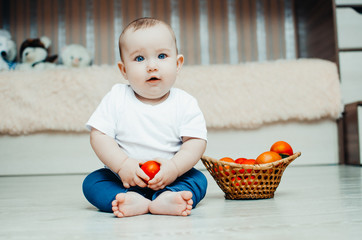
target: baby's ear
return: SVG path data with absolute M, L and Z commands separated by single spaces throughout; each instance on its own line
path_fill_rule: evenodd
M 118 66 L 125 80 L 126 79 L 127 81 L 127 76 L 125 66 L 123 62 L 119 61 L 118 64 Z
M 183 54 L 182 56 L 181 54 L 177 56 L 177 74 L 179 72 L 184 62 L 184 59 Z

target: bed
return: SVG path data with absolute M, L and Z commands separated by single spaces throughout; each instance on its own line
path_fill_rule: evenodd
M 208 129 L 208 145 L 205 154 L 217 158 L 225 156 L 255 158 L 262 152 L 267 150 L 274 141 L 281 140 L 288 141 L 296 150 L 302 152 L 302 157 L 292 165 L 329 164 L 339 163 L 338 150 L 338 130 L 336 121 L 341 115 L 343 109 L 338 72 L 335 63 L 319 59 L 298 59 L 229 65 L 184 66 L 179 75 L 175 86 L 185 90 L 196 97 L 205 116 Z M 95 65 L 84 68 L 61 68 L 38 71 L 33 70 L 0 72 L 0 91 L 1 95 L 0 110 L 0 175 L 85 173 L 102 166 L 89 145 L 89 135 L 84 125 L 102 98 L 115 83 L 127 83 L 122 77 L 115 65 Z M 197 168 L 204 168 L 199 163 Z

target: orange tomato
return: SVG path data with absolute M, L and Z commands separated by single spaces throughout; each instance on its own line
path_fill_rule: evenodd
M 226 162 L 230 162 L 234 163 L 235 162 L 232 158 L 228 157 L 223 157 L 225 158 L 221 158 L 220 161 Z M 229 166 L 225 166 L 226 169 L 228 169 L 231 167 Z M 219 166 L 221 172 L 223 170 L 221 166 Z M 224 173 L 228 176 L 230 174 L 227 172 Z
M 279 141 L 277 142 L 276 142 L 271 146 L 270 151 L 277 152 L 275 153 L 291 156 L 289 155 L 293 155 L 293 150 L 292 148 L 287 142 L 283 141 Z
M 281 159 L 282 157 L 277 153 L 272 151 L 268 151 L 259 155 L 256 159 L 256 163 L 259 164 L 263 164 L 273 162 Z
M 220 161 L 229 162 L 235 162 L 232 158 L 228 157 L 223 157 L 225 158 L 221 158 Z

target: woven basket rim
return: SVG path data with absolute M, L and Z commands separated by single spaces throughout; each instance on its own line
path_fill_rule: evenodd
M 302 152 L 295 152 L 294 154 L 288 157 L 278 160 L 274 162 L 262 164 L 253 164 L 255 165 L 247 164 L 241 164 L 229 162 L 220 161 L 220 160 L 204 155 L 200 158 L 203 160 L 209 161 L 215 163 L 223 165 L 227 165 L 237 169 L 249 169 L 260 170 L 269 169 L 274 167 L 280 164 L 285 162 L 289 162 L 289 163 L 293 161 L 302 154 L 300 153 Z

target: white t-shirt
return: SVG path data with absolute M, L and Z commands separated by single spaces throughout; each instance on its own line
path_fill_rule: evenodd
M 196 99 L 181 89 L 172 88 L 167 99 L 158 105 L 151 105 L 143 103 L 137 99 L 131 87 L 125 84 L 116 84 L 108 94 L 104 97 L 99 105 L 85 126 L 90 130 L 92 127 L 115 139 L 118 144 L 125 152 L 129 157 L 146 161 L 157 157 L 169 159 L 179 150 L 182 144 L 182 137 L 193 137 L 207 140 L 207 132 L 204 117 L 199 107 Z

